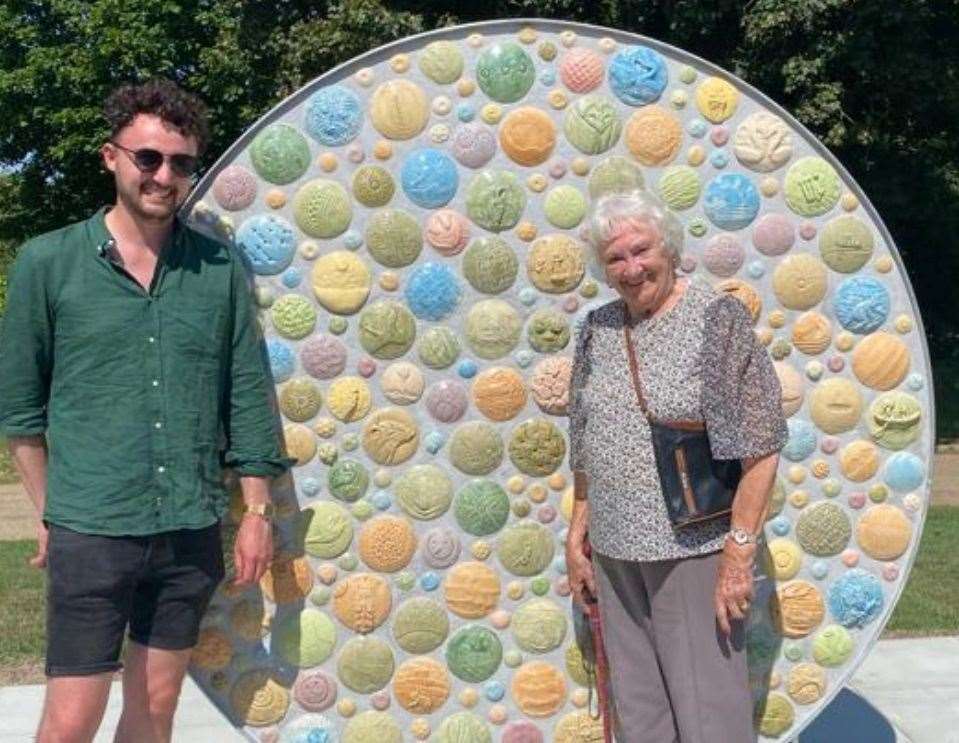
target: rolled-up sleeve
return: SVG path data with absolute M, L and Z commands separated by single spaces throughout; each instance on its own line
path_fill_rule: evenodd
M 709 305 L 705 315 L 702 354 L 702 410 L 707 429 L 713 456 L 724 460 L 763 456 L 778 451 L 784 446 L 788 436 L 787 426 L 782 409 L 780 384 L 768 354 L 755 335 L 752 322 L 746 310 L 736 298 L 726 294 Z
M 592 312 L 585 316 L 577 334 L 572 365 L 568 408 L 570 451 L 569 460 L 570 470 L 584 470 L 584 445 L 587 410 L 583 400 L 583 391 L 588 378 L 589 366 L 589 344 L 591 333 Z
M 230 360 L 224 410 L 227 447 L 223 462 L 239 475 L 275 477 L 288 470 L 294 460 L 283 456 L 278 428 L 278 417 L 274 410 L 272 387 L 265 351 L 257 325 L 252 297 L 252 286 L 241 260 L 233 254 L 232 283 L 233 319 Z
M 42 434 L 47 429 L 47 408 L 53 364 L 53 321 L 48 287 L 42 263 L 33 244 L 28 243 L 21 248 L 10 273 L 6 309 L 0 328 L 0 432 L 7 437 L 18 437 Z

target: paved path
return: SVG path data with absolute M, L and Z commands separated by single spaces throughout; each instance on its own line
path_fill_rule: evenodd
M 801 736 L 799 743 L 959 743 L 959 637 L 881 640 L 849 684 L 853 693 L 845 690 L 808 731 Z M 216 743 L 237 743 L 244 740 L 224 719 L 193 683 L 188 682 L 181 699 L 174 734 L 175 743 L 209 742 Z M 28 743 L 41 710 L 43 686 L 20 686 L 0 689 L 0 743 Z M 119 715 L 120 687 L 115 684 L 106 718 L 96 742 L 109 743 Z

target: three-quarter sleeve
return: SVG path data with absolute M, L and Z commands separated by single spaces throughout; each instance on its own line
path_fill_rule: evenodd
M 589 372 L 589 344 L 591 333 L 592 312 L 588 312 L 577 333 L 572 366 L 568 408 L 570 451 L 569 462 L 571 470 L 584 470 L 584 454 L 583 449 L 587 410 L 583 402 L 583 392 Z
M 288 470 L 294 460 L 284 457 L 281 448 L 276 415 L 272 401 L 271 378 L 255 315 L 250 282 L 242 262 L 234 254 L 232 270 L 233 319 L 227 392 L 224 408 L 227 443 L 224 463 L 235 470 L 238 475 L 275 477 Z
M 7 437 L 18 437 L 42 434 L 47 429 L 47 408 L 53 364 L 53 320 L 44 270 L 32 243 L 22 247 L 10 273 L 7 298 L 7 306 L 0 330 L 0 432 Z
M 725 294 L 710 304 L 705 313 L 701 358 L 702 380 L 702 409 L 713 455 L 718 459 L 738 459 L 763 456 L 780 450 L 785 444 L 788 434 L 781 401 L 781 387 L 768 353 L 755 336 L 752 322 L 744 306 L 734 297 Z

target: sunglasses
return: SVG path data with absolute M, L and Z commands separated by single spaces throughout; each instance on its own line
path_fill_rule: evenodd
M 196 174 L 199 167 L 199 157 L 182 153 L 167 155 L 151 148 L 131 149 L 110 140 L 110 144 L 127 153 L 133 163 L 141 172 L 150 173 L 159 170 L 165 160 L 168 159 L 173 172 L 180 177 L 191 177 Z

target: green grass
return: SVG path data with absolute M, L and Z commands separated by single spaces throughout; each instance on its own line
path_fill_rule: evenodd
M 886 628 L 887 633 L 898 636 L 907 635 L 954 634 L 959 633 L 959 555 L 955 547 L 959 539 L 959 507 L 940 505 L 930 507 L 918 552 L 906 587 Z
M 0 485 L 16 483 L 19 479 L 17 475 L 7 447 L 7 443 L 5 439 L 0 436 Z
M 35 554 L 36 544 L 34 540 L 0 542 L 0 684 L 22 682 L 37 682 L 38 668 L 43 659 L 45 630 L 45 583 L 44 572 L 30 566 L 27 561 Z

